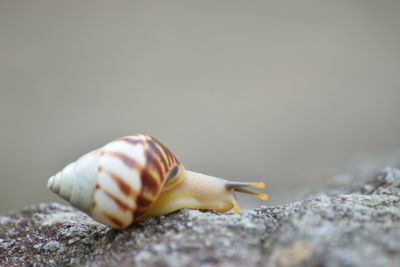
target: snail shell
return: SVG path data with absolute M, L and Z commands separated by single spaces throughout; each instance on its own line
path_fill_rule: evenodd
M 138 134 L 131 136 L 121 137 L 100 148 L 86 154 L 49 179 L 47 187 L 69 202 L 73 206 L 81 210 L 100 222 L 117 229 L 124 229 L 142 217 L 162 215 L 184 207 L 190 208 L 209 209 L 225 212 L 233 208 L 236 212 L 239 208 L 235 200 L 233 190 L 257 196 L 266 200 L 267 196 L 245 189 L 245 187 L 264 187 L 264 183 L 242 183 L 228 182 L 222 179 L 187 171 L 166 146 L 149 135 Z

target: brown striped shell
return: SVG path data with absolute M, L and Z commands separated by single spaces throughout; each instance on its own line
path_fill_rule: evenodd
M 184 168 L 170 151 L 160 142 L 149 135 L 137 134 L 116 139 L 102 147 L 83 156 L 76 161 L 68 165 L 60 172 L 49 179 L 48 188 L 70 202 L 74 206 L 87 213 L 95 219 L 113 228 L 122 229 L 127 227 L 144 215 L 151 205 L 157 198 L 161 191 L 175 186 L 182 182 L 184 175 Z

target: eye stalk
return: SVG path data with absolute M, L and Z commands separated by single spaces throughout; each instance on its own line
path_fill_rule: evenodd
M 250 182 L 233 182 L 227 181 L 225 184 L 226 189 L 231 190 L 242 193 L 251 195 L 259 198 L 263 200 L 267 200 L 268 199 L 268 195 L 264 194 L 251 190 L 247 189 L 248 188 L 265 188 L 265 184 L 262 182 L 256 182 L 258 183 Z

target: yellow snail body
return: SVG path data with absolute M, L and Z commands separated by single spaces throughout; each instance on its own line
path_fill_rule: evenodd
M 83 211 L 96 220 L 118 230 L 126 228 L 139 219 L 146 217 L 164 215 L 182 208 L 201 209 L 212 210 L 223 213 L 232 209 L 236 214 L 240 208 L 234 198 L 234 191 L 250 194 L 266 200 L 268 196 L 246 189 L 250 188 L 263 188 L 265 183 L 254 183 L 230 182 L 223 179 L 188 171 L 164 145 L 153 137 L 141 134 L 131 136 L 121 137 L 100 148 L 86 154 L 49 179 L 47 187 L 52 191 L 68 201 L 73 206 Z

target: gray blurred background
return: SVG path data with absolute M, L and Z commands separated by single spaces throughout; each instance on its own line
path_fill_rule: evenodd
M 2 1 L 0 7 L 0 212 L 39 202 L 62 201 L 46 189 L 46 179 L 83 154 L 117 137 L 137 133 L 148 133 L 165 142 L 188 169 L 235 180 L 265 180 L 270 201 L 262 202 L 246 196 L 238 198 L 244 208 L 283 203 L 298 198 L 303 193 L 328 181 L 336 174 L 345 172 L 359 162 L 368 167 L 383 158 L 390 159 L 400 148 L 400 1 L 53 1 Z

